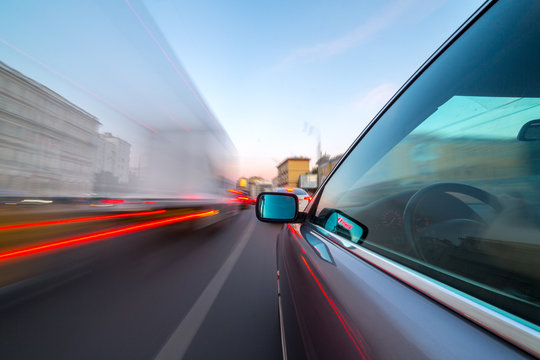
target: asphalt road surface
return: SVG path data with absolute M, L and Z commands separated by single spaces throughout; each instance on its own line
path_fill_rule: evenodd
M 34 281 L 19 287 L 14 293 L 0 293 L 0 337 L 0 359 L 281 359 L 281 349 L 277 303 L 276 264 L 275 254 L 276 238 L 279 226 L 257 222 L 251 208 L 219 225 L 193 232 L 177 231 L 173 226 L 150 230 L 102 241 L 99 246 L 86 245 L 51 256 L 48 261 L 66 262 L 69 271 L 57 272 L 41 281 Z

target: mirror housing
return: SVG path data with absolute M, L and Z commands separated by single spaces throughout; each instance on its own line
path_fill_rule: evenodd
M 299 216 L 298 205 L 298 199 L 296 195 L 287 193 L 265 192 L 258 195 L 255 209 L 258 220 L 265 222 L 278 223 L 286 223 L 295 222 Z
M 523 125 L 518 135 L 518 140 L 521 141 L 540 141 L 540 120 L 536 119 L 538 120 L 534 120 L 530 121 Z

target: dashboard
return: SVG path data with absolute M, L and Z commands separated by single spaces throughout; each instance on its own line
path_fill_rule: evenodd
M 369 235 L 365 238 L 366 245 L 370 243 L 409 255 L 416 255 L 405 237 L 403 216 L 408 201 L 416 191 L 410 190 L 384 197 L 363 206 L 350 206 L 340 209 L 346 214 L 350 216 L 369 229 Z M 458 219 L 466 219 L 481 222 L 482 218 L 470 207 L 456 197 L 447 193 L 437 193 L 422 202 L 413 216 L 411 227 L 413 231 L 420 235 L 431 226 L 447 221 Z

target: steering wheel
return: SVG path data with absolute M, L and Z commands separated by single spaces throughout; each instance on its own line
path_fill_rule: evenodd
M 415 226 L 415 221 L 417 212 L 423 202 L 434 196 L 440 196 L 444 193 L 460 193 L 477 199 L 488 205 L 498 213 L 502 210 L 502 206 L 497 197 L 481 189 L 468 185 L 460 183 L 437 183 L 423 187 L 414 193 L 408 201 L 405 207 L 403 215 L 403 225 L 405 240 L 420 260 L 427 261 L 426 254 L 423 247 L 418 243 L 418 232 Z M 457 236 L 449 241 L 453 242 L 458 241 L 456 229 L 460 229 L 460 233 L 467 233 L 485 225 L 483 221 L 470 219 L 450 219 L 428 227 L 435 232 L 453 232 Z

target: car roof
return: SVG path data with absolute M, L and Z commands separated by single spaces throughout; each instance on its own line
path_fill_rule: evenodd
M 289 192 L 297 194 L 308 194 L 306 193 L 308 192 L 301 188 L 291 187 L 279 187 L 281 188 L 277 188 L 273 191 L 280 192 Z

